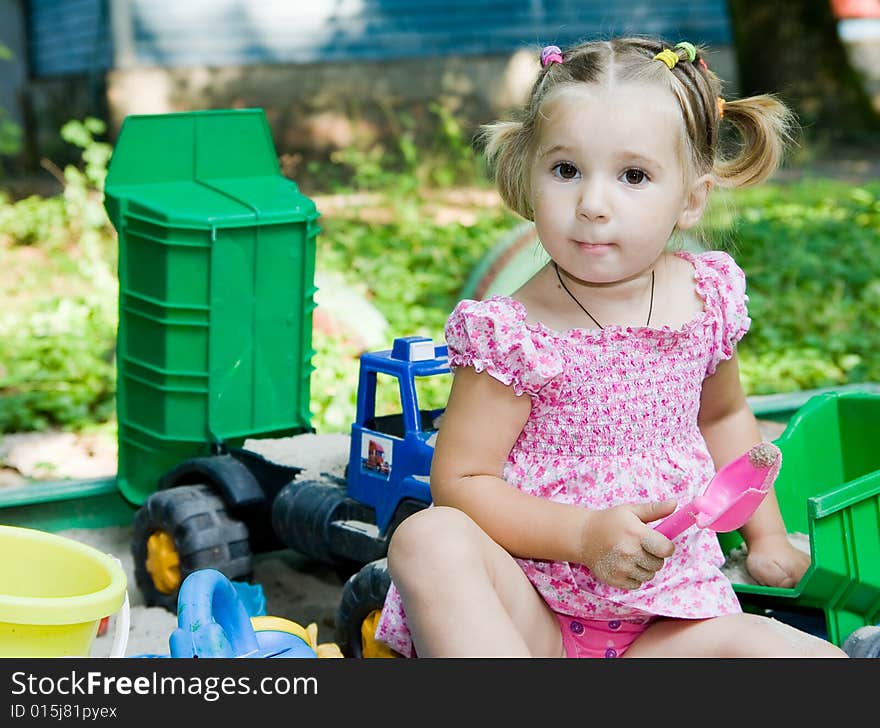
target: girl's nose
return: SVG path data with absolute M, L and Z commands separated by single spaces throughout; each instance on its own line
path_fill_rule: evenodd
M 581 191 L 576 212 L 579 218 L 591 221 L 604 221 L 609 218 L 610 212 L 605 189 L 599 180 L 584 180 Z

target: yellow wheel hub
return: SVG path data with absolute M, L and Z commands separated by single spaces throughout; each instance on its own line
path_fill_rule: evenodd
M 146 569 L 150 575 L 156 589 L 163 594 L 172 594 L 180 585 L 182 580 L 179 565 L 179 556 L 171 535 L 165 531 L 159 530 L 150 535 L 147 541 L 147 554 L 145 563 Z
M 392 658 L 397 656 L 397 653 L 385 644 L 375 639 L 374 634 L 381 614 L 381 610 L 374 610 L 362 621 L 361 628 L 362 658 Z

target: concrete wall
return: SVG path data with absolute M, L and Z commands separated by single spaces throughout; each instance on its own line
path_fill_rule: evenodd
M 31 80 L 27 100 L 32 122 L 29 132 L 38 155 L 60 164 L 75 159 L 76 151 L 60 140 L 57 132 L 66 120 L 92 114 L 108 120 L 111 141 L 126 115 L 220 108 L 264 108 L 271 125 L 277 151 L 290 165 L 286 172 L 296 178 L 297 165 L 312 159 L 326 159 L 334 150 L 354 146 L 367 149 L 377 140 L 390 140 L 412 119 L 422 140 L 430 139 L 438 119 L 427 106 L 438 100 L 463 123 L 463 133 L 470 137 L 480 124 L 490 121 L 522 101 L 538 69 L 537 57 L 529 50 L 510 54 L 464 57 L 454 56 L 381 62 L 252 65 L 223 67 L 137 68 L 110 71 L 98 77 L 73 76 Z M 717 73 L 730 80 L 729 90 L 736 88 L 735 62 L 731 47 L 715 48 L 708 60 Z
M 107 76 L 108 113 L 112 128 L 116 131 L 126 115 L 197 109 L 263 107 L 271 123 L 279 155 L 318 156 L 356 144 L 362 146 L 400 131 L 403 113 L 415 120 L 417 127 L 429 135 L 436 118 L 426 109 L 429 103 L 439 100 L 462 121 L 468 137 L 481 124 L 492 120 L 523 100 L 538 70 L 538 60 L 531 51 L 520 51 L 507 55 L 404 60 L 398 61 L 300 65 L 263 65 L 220 68 L 146 68 L 110 71 Z M 714 70 L 731 81 L 729 89 L 736 90 L 735 60 L 730 46 L 715 49 L 708 59 Z

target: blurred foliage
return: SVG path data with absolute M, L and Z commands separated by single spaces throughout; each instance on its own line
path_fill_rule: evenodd
M 744 385 L 750 394 L 790 391 L 862 381 L 880 381 L 880 183 L 855 185 L 827 180 L 809 179 L 784 185 L 771 184 L 733 194 L 733 214 L 715 215 L 716 233 L 734 241 L 732 253 L 747 275 L 751 329 L 739 348 Z M 729 207 L 720 197 L 715 208 Z
M 428 103 L 423 114 L 417 115 L 407 109 L 384 107 L 384 126 L 391 130 L 385 139 L 356 139 L 348 146 L 330 153 L 330 165 L 323 161 L 313 160 L 306 165 L 298 179 L 301 189 L 323 195 L 329 192 L 374 191 L 412 196 L 425 189 L 448 188 L 458 184 L 472 185 L 485 179 L 483 161 L 474 151 L 469 135 L 447 104 L 437 100 Z
M 116 328 L 106 315 L 100 302 L 84 297 L 63 299 L 52 296 L 25 317 L 8 311 L 0 319 L 0 417 L 0 431 L 39 430 L 52 426 L 66 426 L 78 428 L 113 417 L 115 368 L 111 357 Z
M 66 123 L 61 132 L 64 139 L 82 150 L 83 169 L 70 164 L 62 171 L 63 194 L 47 198 L 33 196 L 14 202 L 0 194 L 0 251 L 9 263 L 0 269 L 0 287 L 5 305 L 0 317 L 0 433 L 58 426 L 78 428 L 113 417 L 115 378 L 114 350 L 117 315 L 116 245 L 102 205 L 103 183 L 111 148 L 94 137 L 104 133 L 104 123 L 96 118 Z
M 387 198 L 387 204 L 394 212 L 394 221 L 382 224 L 351 219 L 322 218 L 318 249 L 317 267 L 339 271 L 354 288 L 366 288 L 366 295 L 388 322 L 388 347 L 394 337 L 412 335 L 430 336 L 439 342 L 443 342 L 443 326 L 469 273 L 479 260 L 516 221 L 510 214 L 498 209 L 482 211 L 473 224 L 452 223 L 438 224 L 420 212 L 424 204 L 417 196 L 401 198 L 396 194 Z M 312 380 L 312 406 L 317 429 L 348 430 L 354 417 L 357 385 L 357 352 L 353 346 L 326 336 L 317 330 L 313 338 L 317 352 Z M 438 390 L 449 386 L 439 379 L 426 387 L 426 394 L 436 401 Z M 393 396 L 390 391 L 380 392 L 377 400 L 380 407 L 389 404 Z
M 809 179 L 730 193 L 716 192 L 706 218 L 707 238 L 728 243 L 747 275 L 752 328 L 740 347 L 742 375 L 748 394 L 777 392 L 880 379 L 880 185 Z M 82 150 L 82 163 L 63 170 L 64 194 L 48 198 L 0 199 L 0 252 L 9 263 L 0 267 L 0 287 L 6 304 L 0 318 L 0 432 L 52 426 L 80 427 L 112 418 L 115 380 L 114 339 L 117 319 L 116 240 L 102 207 L 101 194 L 110 148 L 98 141 L 104 126 L 96 119 L 64 125 L 63 137 Z M 397 153 L 344 152 L 350 175 L 345 187 L 327 171 L 328 191 L 357 188 L 372 193 L 368 207 L 322 216 L 316 267 L 341 277 L 386 318 L 389 346 L 394 336 L 421 334 L 442 340 L 443 325 L 474 265 L 521 221 L 499 207 L 472 205 L 467 216 L 436 217 L 436 189 L 480 180 L 479 166 L 459 126 L 438 106 L 434 113 L 448 122 L 435 148 L 409 147 L 404 134 Z M 313 426 L 320 432 L 347 431 L 354 416 L 359 346 L 354 340 L 315 327 L 312 385 Z M 449 383 L 441 379 L 419 390 L 433 406 L 442 401 Z M 380 408 L 389 403 L 380 392 Z

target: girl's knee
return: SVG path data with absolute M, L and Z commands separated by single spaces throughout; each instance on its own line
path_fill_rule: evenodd
M 772 656 L 813 657 L 819 658 L 824 657 L 834 658 L 839 657 L 846 657 L 846 653 L 830 642 L 815 635 L 798 629 L 793 626 L 770 617 L 755 615 L 742 615 L 750 621 L 755 638 L 773 652 Z
M 455 508 L 436 506 L 425 509 L 406 518 L 397 528 L 393 534 L 388 547 L 388 560 L 389 572 L 395 581 L 414 569 L 422 570 L 429 565 L 433 568 L 440 568 L 457 560 L 463 550 L 467 551 L 473 542 L 472 536 L 477 526 L 467 515 Z
M 808 633 L 798 632 L 801 639 L 794 656 L 800 656 L 816 658 L 844 658 L 848 657 L 844 651 L 829 641 Z

